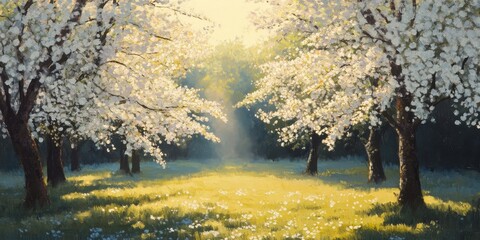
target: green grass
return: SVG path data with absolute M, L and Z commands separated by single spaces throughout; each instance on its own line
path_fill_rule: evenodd
M 480 239 L 480 215 L 478 203 L 480 184 L 480 174 L 473 172 L 423 172 L 422 177 L 428 208 L 415 213 L 403 212 L 394 204 L 398 177 L 397 168 L 393 166 L 386 167 L 388 181 L 378 186 L 366 183 L 366 167 L 363 162 L 353 159 L 323 162 L 319 164 L 320 175 L 316 177 L 309 177 L 301 174 L 305 163 L 284 161 L 276 162 L 206 162 L 180 161 L 169 163 L 165 170 L 153 163 L 143 163 L 143 173 L 131 177 L 115 173 L 118 164 L 109 164 L 87 167 L 79 173 L 67 173 L 68 183 L 49 190 L 52 203 L 49 207 L 34 212 L 25 210 L 21 206 L 23 194 L 21 173 L 0 173 L 0 239 L 212 239 L 423 239 Z

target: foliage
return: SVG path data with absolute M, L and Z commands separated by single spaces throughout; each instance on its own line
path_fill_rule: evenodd
M 384 116 L 395 127 L 399 126 L 392 109 L 397 98 L 403 98 L 406 103 L 405 109 L 395 109 L 412 115 L 415 125 L 431 120 L 431 113 L 439 102 L 449 99 L 456 103 L 457 124 L 463 123 L 478 127 L 478 108 L 480 99 L 478 87 L 479 57 L 478 34 L 480 5 L 478 1 L 389 1 L 385 0 L 371 1 L 310 1 L 283 1 L 272 3 L 276 8 L 270 14 L 265 16 L 261 26 L 274 26 L 279 33 L 292 32 L 299 33 L 304 39 L 293 54 L 283 56 L 262 66 L 266 76 L 256 82 L 256 90 L 247 97 L 243 104 L 265 101 L 274 108 L 259 111 L 259 117 L 266 123 L 288 122 L 288 126 L 279 126 L 282 142 L 292 142 L 304 135 L 304 131 L 313 130 L 328 137 L 323 141 L 330 146 L 349 132 L 352 126 L 363 123 L 378 125 Z
M 2 41 L 0 62 L 2 70 L 3 93 L 6 103 L 2 111 L 4 116 L 9 109 L 17 113 L 26 97 L 36 102 L 31 117 L 27 117 L 33 129 L 33 136 L 42 142 L 42 132 L 58 138 L 66 136 L 74 140 L 87 139 L 93 140 L 97 145 L 115 149 L 111 144 L 112 134 L 122 135 L 128 154 L 134 149 L 143 149 L 164 164 L 161 151 L 158 147 L 161 142 L 173 143 L 195 134 L 199 134 L 212 141 L 220 141 L 209 130 L 206 124 L 209 120 L 207 115 L 225 120 L 218 104 L 199 98 L 197 90 L 180 86 L 176 82 L 203 53 L 202 48 L 203 39 L 180 22 L 176 14 L 180 13 L 175 1 L 165 2 L 143 0 L 126 2 L 101 0 L 91 1 L 21 1 L 11 14 L 1 16 Z

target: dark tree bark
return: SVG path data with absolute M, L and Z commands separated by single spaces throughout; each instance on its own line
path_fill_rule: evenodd
M 414 120 L 413 113 L 405 111 L 405 108 L 410 105 L 411 98 L 407 96 L 397 97 L 396 104 L 398 126 L 396 129 L 398 136 L 398 142 L 399 144 L 398 149 L 400 169 L 400 192 L 398 198 L 399 204 L 403 207 L 414 209 L 425 205 L 421 189 L 419 170 L 419 163 L 416 154 L 416 124 Z
M 77 142 L 78 143 L 73 143 L 73 147 L 71 150 L 71 164 L 70 168 L 72 172 L 75 171 L 80 171 L 80 153 L 81 143 Z
M 24 171 L 25 179 L 25 184 L 26 194 L 24 204 L 25 207 L 30 209 L 34 208 L 38 205 L 41 207 L 50 203 L 48 196 L 46 186 L 43 175 L 38 146 L 31 136 L 30 130 L 26 121 L 22 121 L 19 117 L 7 116 L 5 120 L 9 134 L 11 138 L 14 149 L 20 160 Z
M 311 136 L 310 146 L 310 150 L 307 162 L 307 166 L 305 172 L 307 174 L 312 175 L 312 176 L 317 174 L 318 172 L 318 166 L 317 166 L 319 151 L 321 140 L 319 135 L 315 133 L 312 133 Z
M 369 131 L 368 139 L 366 140 L 365 147 L 368 159 L 368 182 L 373 182 L 377 184 L 382 182 L 386 180 L 386 176 L 385 175 L 380 153 L 381 130 L 377 127 L 372 127 Z
M 131 159 L 132 163 L 132 173 L 140 173 L 140 156 L 138 152 L 138 150 L 132 150 L 132 155 Z
M 403 84 L 404 80 L 402 73 L 402 67 L 396 64 L 393 58 L 390 63 L 392 76 L 394 76 L 398 83 L 400 84 L 395 101 L 395 115 L 393 116 L 385 111 L 383 115 L 390 124 L 396 130 L 398 138 L 398 150 L 400 178 L 399 189 L 400 187 L 400 192 L 398 196 L 398 202 L 402 209 L 409 209 L 414 210 L 425 205 L 421 189 L 419 170 L 419 163 L 416 154 L 416 128 L 419 123 L 412 112 L 407 110 L 411 105 L 412 101 L 412 97 L 407 91 Z
M 416 141 L 415 137 L 418 120 L 414 117 L 413 113 L 406 110 L 412 106 L 412 98 L 406 89 L 405 82 L 405 78 L 402 73 L 402 66 L 397 64 L 397 60 L 394 54 L 389 59 L 390 70 L 391 74 L 395 79 L 399 86 L 395 93 L 395 117 L 390 113 L 384 112 L 383 115 L 396 131 L 398 136 L 399 147 L 398 151 L 400 170 L 400 192 L 398 198 L 398 202 L 403 209 L 408 208 L 413 210 L 421 206 L 425 206 L 421 190 L 419 171 L 419 163 L 416 154 Z M 375 26 L 376 20 L 372 12 L 368 10 L 361 12 L 370 26 Z M 396 16 L 399 20 L 402 17 L 401 12 L 397 11 Z M 391 7 L 393 11 L 396 11 L 393 3 Z M 436 86 L 433 81 L 431 86 Z M 372 85 L 377 86 L 377 82 Z
M 122 155 L 120 159 L 120 169 L 123 173 L 128 174 L 130 174 L 131 173 L 127 155 Z
M 48 141 L 47 145 L 48 145 L 47 168 L 47 181 L 52 187 L 56 187 L 57 185 L 66 181 L 63 164 L 63 139 L 56 140 L 51 137 L 48 137 Z

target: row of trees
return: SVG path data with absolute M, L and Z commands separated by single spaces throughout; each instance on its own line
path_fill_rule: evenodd
M 137 160 L 139 151 L 153 156 L 160 164 L 165 164 L 160 144 L 176 143 L 193 135 L 200 135 L 214 142 L 220 141 L 209 129 L 210 116 L 225 122 L 225 117 L 218 104 L 201 98 L 196 90 L 179 85 L 177 81 L 204 53 L 204 39 L 180 22 L 178 15 L 193 16 L 180 10 L 175 1 L 138 0 L 134 1 L 100 0 L 23 0 L 19 1 L 3 1 L 0 7 L 0 106 L 2 129 L 10 138 L 25 173 L 26 193 L 25 206 L 31 208 L 49 203 L 37 143 L 46 139 L 50 147 L 48 153 L 48 180 L 54 185 L 65 180 L 61 158 L 64 139 L 76 150 L 83 140 L 89 140 L 109 151 L 120 150 L 122 154 L 122 169 L 128 172 L 128 155 Z M 258 118 L 276 128 L 282 144 L 310 141 L 311 147 L 307 172 L 315 175 L 320 142 L 331 148 L 340 140 L 353 134 L 362 136 L 369 159 L 370 180 L 376 182 L 384 180 L 379 151 L 379 134 L 384 123 L 389 123 L 395 130 L 399 141 L 400 185 L 399 204 L 412 208 L 424 205 L 419 178 L 419 164 L 416 155 L 416 129 L 421 124 L 433 120 L 431 114 L 439 103 L 449 100 L 454 103 L 456 122 L 479 127 L 478 114 L 480 100 L 479 73 L 480 5 L 478 1 L 427 0 L 418 2 L 413 0 L 337 1 L 306 0 L 302 1 L 283 0 L 272 2 L 272 10 L 258 17 L 258 25 L 277 31 L 279 37 L 294 42 L 278 52 L 276 59 L 261 66 L 264 76 L 255 82 L 256 88 L 238 106 L 266 104 L 257 111 Z M 114 145 L 113 136 L 120 138 Z
M 370 169 L 376 168 L 378 155 L 378 131 L 384 121 L 395 129 L 398 139 L 398 156 L 400 167 L 400 193 L 397 198 L 400 205 L 413 209 L 424 205 L 419 175 L 419 162 L 416 156 L 416 130 L 419 125 L 433 120 L 431 114 L 439 103 L 447 100 L 454 103 L 456 119 L 454 123 L 479 127 L 478 114 L 480 108 L 479 53 L 480 1 L 422 1 L 409 0 L 341 1 L 323 1 L 317 0 L 295 1 L 284 0 L 272 3 L 272 11 L 258 18 L 258 25 L 276 30 L 280 36 L 296 39 L 296 46 L 262 67 L 265 76 L 256 82 L 256 89 L 240 105 L 248 105 L 264 101 L 267 105 L 258 111 L 258 117 L 267 123 L 276 125 L 282 142 L 289 143 L 308 137 L 312 143 L 311 160 L 316 157 L 315 147 L 320 141 L 331 147 L 339 140 L 356 131 L 368 131 L 366 148 L 370 161 Z M 384 176 L 375 176 L 379 180 Z
M 85 0 L 25 0 L 21 1 L 3 1 L 0 7 L 0 77 L 2 85 L 0 92 L 0 108 L 3 128 L 11 139 L 14 149 L 20 160 L 25 174 L 26 191 L 25 206 L 31 208 L 48 204 L 49 200 L 44 180 L 37 142 L 47 139 L 50 143 L 49 172 L 63 172 L 61 161 L 61 150 L 63 139 L 68 138 L 74 148 L 83 140 L 87 139 L 111 151 L 122 147 L 125 155 L 131 155 L 137 148 L 152 156 L 160 163 L 164 164 L 163 155 L 158 145 L 162 143 L 174 143 L 197 133 L 212 141 L 220 140 L 208 129 L 208 116 L 226 120 L 218 104 L 200 98 L 196 90 L 180 86 L 177 81 L 203 52 L 201 34 L 197 34 L 181 23 L 178 15 L 195 16 L 182 12 L 175 1 L 140 0 L 134 1 L 100 0 L 89 1 Z M 115 146 L 112 142 L 112 136 L 120 136 L 121 144 Z M 54 183 L 65 178 L 60 176 Z

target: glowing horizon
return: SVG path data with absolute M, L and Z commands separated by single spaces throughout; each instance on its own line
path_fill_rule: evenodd
M 203 15 L 213 22 L 216 26 L 211 36 L 209 41 L 214 45 L 227 41 L 231 41 L 237 39 L 247 46 L 251 46 L 266 40 L 269 35 L 269 31 L 257 29 L 251 21 L 251 13 L 260 9 L 265 9 L 268 5 L 253 2 L 246 0 L 188 0 L 183 5 L 191 9 L 196 13 Z M 204 22 L 198 21 L 192 21 L 194 27 L 202 28 L 208 25 Z

